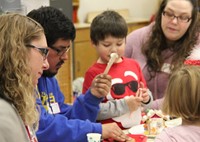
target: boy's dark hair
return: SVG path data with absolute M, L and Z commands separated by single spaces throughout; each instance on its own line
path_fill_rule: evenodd
M 108 11 L 105 11 L 94 18 L 91 24 L 90 31 L 90 37 L 93 43 L 96 45 L 100 42 L 99 41 L 103 40 L 108 36 L 112 36 L 118 38 L 122 38 L 126 37 L 128 32 L 128 28 L 125 20 L 121 15 L 116 12 L 111 10 L 106 10 Z
M 27 14 L 27 16 L 35 20 L 41 24 L 44 29 L 47 40 L 48 47 L 49 46 L 51 46 L 60 38 L 68 40 L 68 39 L 73 41 L 75 38 L 75 28 L 71 20 L 67 17 L 59 10 L 53 7 L 49 6 L 45 7 L 40 7 L 39 9 L 33 10 Z

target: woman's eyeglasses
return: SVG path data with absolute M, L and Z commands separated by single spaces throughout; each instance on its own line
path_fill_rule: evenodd
M 124 94 L 126 85 L 130 90 L 134 91 L 132 92 L 137 92 L 138 88 L 138 82 L 136 81 L 131 81 L 125 84 L 119 83 L 112 85 L 111 89 L 116 95 L 120 95 Z
M 174 20 L 172 19 L 176 18 L 178 22 L 186 23 L 190 21 L 192 18 L 187 16 L 176 16 L 172 13 L 170 12 L 164 11 L 162 12 L 164 16 L 170 20 Z
M 44 60 L 46 60 L 49 52 L 49 49 L 47 48 L 42 48 L 34 46 L 34 45 L 29 44 L 25 46 L 32 48 L 33 48 L 39 51 L 41 55 L 42 55 Z
M 48 47 L 52 49 L 55 51 L 56 51 L 58 56 L 62 56 L 64 54 L 69 51 L 70 48 L 69 47 L 63 50 L 57 49 L 56 47 L 50 46 Z

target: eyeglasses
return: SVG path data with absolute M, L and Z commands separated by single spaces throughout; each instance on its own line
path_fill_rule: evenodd
M 176 20 L 183 23 L 185 23 L 189 22 L 192 18 L 187 16 L 176 16 L 172 13 L 165 11 L 163 11 L 163 15 L 167 18 L 171 20 L 173 20 L 174 18 L 178 19 Z
M 42 55 L 44 60 L 46 60 L 49 52 L 49 49 L 47 48 L 43 48 L 37 47 L 33 45 L 27 44 L 29 45 L 25 45 L 28 47 L 33 48 L 39 51 L 41 55 Z
M 50 46 L 48 47 L 52 49 L 55 51 L 56 51 L 58 56 L 62 56 L 64 54 L 69 51 L 70 48 L 69 47 L 63 50 L 57 49 L 56 47 Z
M 119 83 L 112 85 L 111 90 L 117 95 L 122 95 L 125 91 L 125 87 L 128 86 L 128 88 L 134 92 L 136 92 L 138 89 L 138 82 L 136 81 L 131 81 L 125 84 Z

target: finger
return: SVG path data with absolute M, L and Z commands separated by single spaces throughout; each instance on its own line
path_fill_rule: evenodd
M 127 135 L 123 133 L 119 136 L 123 139 L 126 139 L 127 137 Z
M 142 97 L 142 89 L 140 87 L 136 93 L 136 97 Z
M 110 88 L 111 84 L 111 79 L 108 77 L 106 77 L 102 75 L 101 75 L 96 79 L 96 83 L 108 85 Z
M 97 91 L 100 97 L 105 97 L 108 93 L 109 92 L 101 88 L 98 88 Z
M 149 96 L 148 93 L 146 93 L 146 92 L 142 94 L 143 99 L 144 98 Z
M 99 77 L 107 80 L 111 81 L 112 77 L 110 75 L 104 74 L 100 74 Z
M 141 82 L 140 81 L 139 88 L 144 88 L 144 84 L 145 83 Z
M 114 124 L 114 128 L 113 126 L 114 132 L 117 136 L 118 134 L 118 136 L 123 134 L 123 132 L 119 126 L 115 123 Z
M 120 136 L 116 136 L 115 135 L 114 140 L 122 142 L 126 140 L 127 139 Z
M 139 91 L 139 96 L 141 99 L 142 95 L 142 88 L 140 88 Z
M 141 97 L 136 97 L 135 100 L 140 103 L 141 103 L 142 100 L 143 102 L 143 98 Z
M 109 92 L 111 87 L 111 84 L 110 83 L 106 84 L 106 83 L 105 83 L 100 82 L 96 83 L 96 88 L 99 89 L 106 90 L 104 91 Z
M 139 88 L 136 93 L 136 96 L 134 97 L 139 97 Z
M 118 141 L 124 141 L 128 138 L 127 137 L 124 133 L 120 133 L 118 134 L 114 134 L 115 136 L 113 138 Z
M 146 94 L 147 94 L 147 88 L 142 88 L 143 95 Z

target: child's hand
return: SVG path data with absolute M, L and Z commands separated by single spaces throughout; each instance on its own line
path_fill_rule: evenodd
M 141 96 L 143 100 L 141 101 L 144 103 L 148 102 L 150 98 L 149 94 L 148 93 L 148 89 L 144 87 L 144 85 L 141 81 L 140 84 L 140 88 L 138 90 L 142 91 L 140 93 L 140 98 Z
M 95 96 L 99 98 L 105 97 L 109 92 L 111 88 L 111 76 L 106 74 L 100 74 L 96 76 L 93 80 L 91 86 L 91 93 Z
M 143 100 L 141 97 L 133 96 L 134 95 L 125 97 L 125 100 L 129 108 L 130 112 L 136 111 L 141 105 L 141 103 Z

